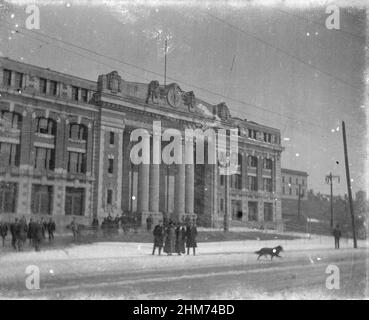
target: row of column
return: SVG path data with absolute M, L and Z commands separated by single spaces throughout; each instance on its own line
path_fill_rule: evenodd
M 146 212 L 151 212 L 155 213 L 159 212 L 159 189 L 165 186 L 160 185 L 160 165 L 156 164 L 140 164 L 138 174 L 137 211 L 141 213 Z M 174 199 L 174 214 L 178 217 L 186 213 L 189 214 L 194 214 L 194 165 L 176 164 Z

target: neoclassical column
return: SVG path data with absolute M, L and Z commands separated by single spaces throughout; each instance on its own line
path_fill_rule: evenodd
M 179 219 L 185 212 L 185 164 L 176 164 L 176 169 L 175 184 L 174 205 L 174 214 L 176 219 L 179 220 Z
M 140 164 L 139 168 L 138 179 L 138 190 L 137 195 L 138 199 L 137 210 L 139 213 L 148 212 L 149 196 L 149 179 L 150 171 L 149 164 Z
M 186 184 L 185 193 L 185 210 L 187 214 L 193 214 L 194 212 L 194 164 L 186 164 L 185 177 L 185 186 Z
M 149 206 L 150 212 L 154 212 L 155 213 L 159 212 L 159 192 L 160 188 L 159 184 L 160 178 L 160 169 L 159 164 L 151 164 L 150 167 L 150 178 L 149 199 Z

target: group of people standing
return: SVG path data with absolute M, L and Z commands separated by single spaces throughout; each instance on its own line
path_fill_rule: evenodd
M 197 234 L 197 229 L 195 223 L 190 223 L 186 226 L 179 224 L 175 224 L 174 222 L 170 221 L 164 225 L 161 220 L 155 227 L 153 231 L 154 238 L 154 242 L 152 255 L 154 255 L 157 247 L 159 256 L 164 246 L 164 251 L 167 255 L 171 255 L 174 253 L 181 255 L 186 253 L 186 246 L 187 248 L 187 255 L 191 254 L 190 253 L 190 247 L 193 251 L 193 255 L 197 254 L 196 253 L 197 241 L 196 242 Z
M 9 230 L 11 235 L 11 244 L 15 251 L 22 251 L 25 243 L 28 238 L 30 246 L 34 246 L 35 250 L 39 252 L 40 248 L 41 242 L 46 239 L 46 231 L 48 234 L 49 243 L 54 240 L 54 233 L 56 229 L 56 225 L 54 221 L 50 218 L 49 222 L 46 222 L 43 218 L 35 221 L 31 218 L 28 224 L 24 215 L 21 219 L 15 218 L 13 222 L 8 223 L 4 222 L 0 222 L 0 235 L 2 239 L 3 248 L 5 245 L 5 240 Z

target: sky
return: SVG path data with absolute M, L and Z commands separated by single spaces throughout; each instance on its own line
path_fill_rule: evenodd
M 26 8 L 30 1 L 0 1 L 0 55 L 96 81 L 99 75 L 116 69 L 125 80 L 143 82 L 158 80 L 163 84 L 164 62 L 164 41 L 168 38 L 167 72 L 168 82 L 177 82 L 184 91 L 194 90 L 195 95 L 211 103 L 226 102 L 232 115 L 280 129 L 284 148 L 282 155 L 282 167 L 309 172 L 308 184 L 314 191 L 329 194 L 329 187 L 325 182 L 325 176 L 331 172 L 341 177 L 340 183 L 334 182 L 334 194 L 347 194 L 344 160 L 341 121 L 345 120 L 353 192 L 366 188 L 365 173 L 367 158 L 366 130 L 369 101 L 365 99 L 365 86 L 369 81 L 369 76 L 365 75 L 366 33 L 366 10 L 358 2 L 355 7 L 348 7 L 336 1 L 339 8 L 339 29 L 331 30 L 326 27 L 328 1 L 298 1 L 222 2 L 138 1 L 89 1 L 31 1 L 40 7 L 40 30 L 26 30 Z

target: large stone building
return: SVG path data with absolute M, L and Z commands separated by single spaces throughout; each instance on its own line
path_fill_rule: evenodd
M 0 219 L 10 219 L 16 215 L 52 216 L 60 224 L 67 224 L 74 215 L 83 223 L 90 223 L 94 215 L 99 218 L 124 213 L 136 215 L 143 224 L 150 213 L 156 220 L 164 216 L 181 221 L 187 216 L 197 218 L 198 224 L 217 226 L 222 225 L 227 211 L 229 219 L 240 220 L 251 225 L 258 226 L 267 224 L 273 227 L 279 226 L 281 221 L 281 142 L 279 130 L 257 124 L 253 122 L 232 117 L 225 103 L 212 105 L 195 97 L 194 92 L 185 92 L 175 83 L 164 86 L 155 81 L 146 84 L 125 81 L 117 72 L 99 76 L 97 83 L 69 75 L 0 57 L 0 110 L 1 114 L 0 135 Z M 157 140 L 162 148 L 173 142 L 167 137 L 160 140 L 153 128 L 153 121 L 160 121 L 162 133 L 168 129 L 176 129 L 182 132 L 189 129 L 217 129 L 236 130 L 238 137 L 238 166 L 235 174 L 228 176 L 221 175 L 218 163 L 192 164 L 133 164 L 130 157 L 131 148 L 144 140 L 134 141 L 131 135 L 137 128 L 148 130 L 150 148 Z M 205 160 L 209 154 L 209 139 L 205 139 Z M 183 152 L 183 158 L 194 157 L 195 153 Z

